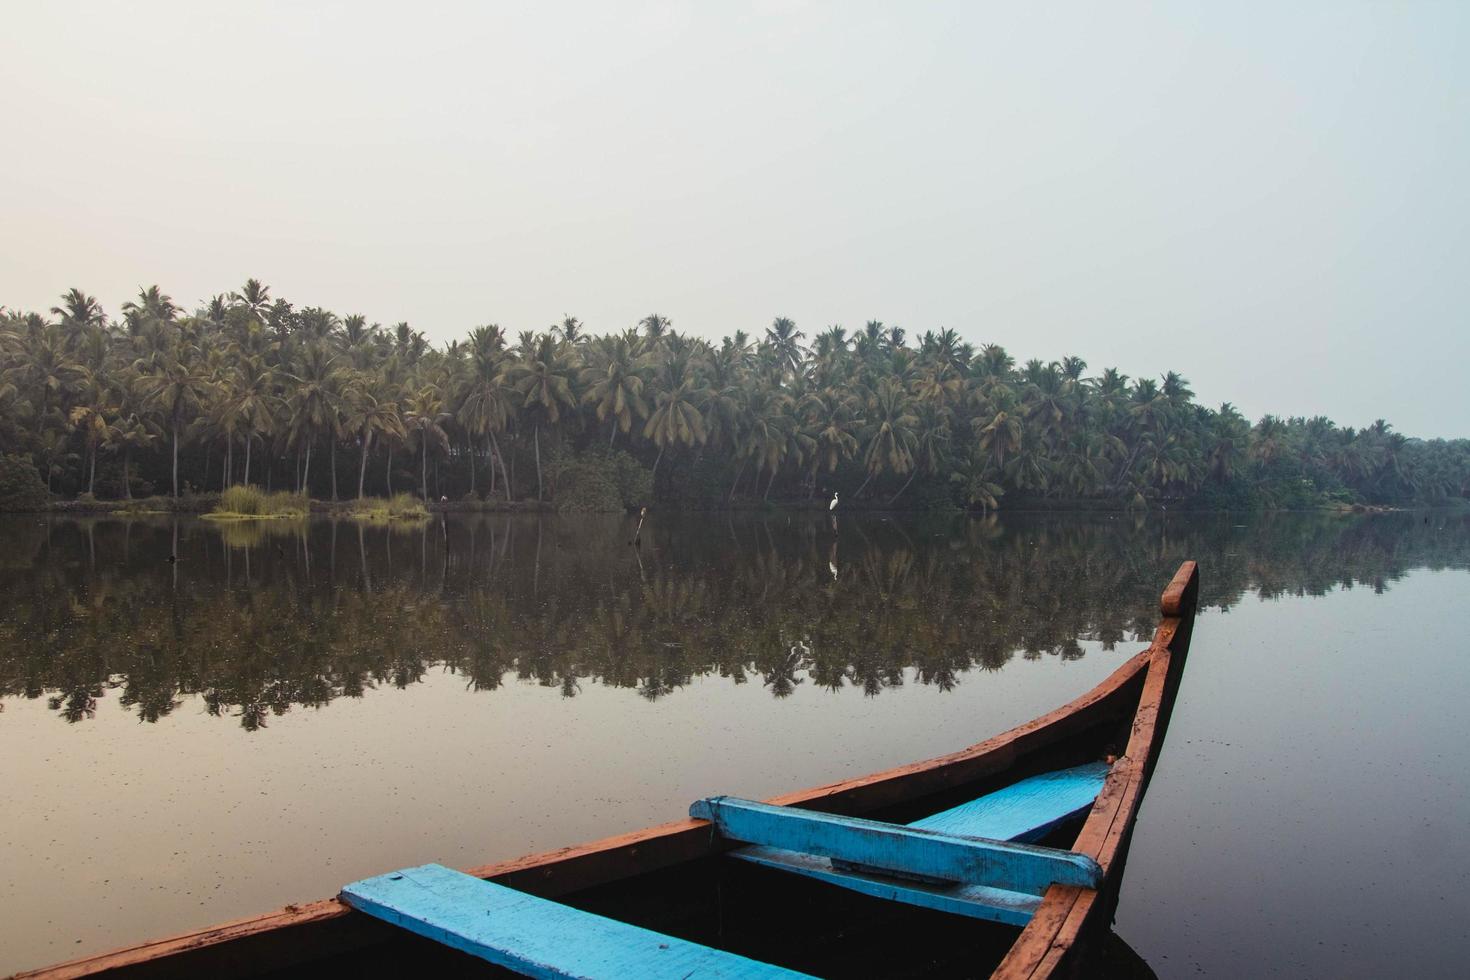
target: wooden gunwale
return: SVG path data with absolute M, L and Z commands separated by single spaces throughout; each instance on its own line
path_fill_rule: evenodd
M 1198 568 L 1193 561 L 1182 564 L 1161 598 L 1162 619 L 1151 646 L 1149 665 L 1125 754 L 1114 765 L 1072 849 L 1093 857 L 1103 869 L 1109 885 L 1116 890 L 1117 880 L 1112 873 L 1124 852 L 1148 779 L 1156 762 L 1189 644 L 1198 591 Z M 1077 964 L 1071 955 L 1098 920 L 1106 898 L 1117 899 L 1098 890 L 1054 885 L 1047 891 L 1039 908 L 992 975 L 993 980 L 1030 980 L 1058 975 Z
M 1183 564 L 1161 598 L 1162 619 L 1151 645 L 1125 662 L 1097 686 L 1051 712 L 957 752 L 771 798 L 765 802 L 848 815 L 862 813 L 1005 772 L 1027 755 L 1108 719 L 1129 696 L 1141 675 L 1144 684 L 1126 756 L 1118 760 L 1083 828 L 1075 850 L 1094 857 L 1107 873 L 1142 792 L 1137 752 L 1157 751 L 1153 731 L 1162 697 L 1149 695 L 1156 686 L 1162 692 L 1176 635 L 1187 645 L 1197 577 L 1193 561 Z M 187 932 L 12 975 L 11 980 L 62 980 L 108 973 L 127 976 L 190 975 L 198 971 L 193 961 L 206 953 L 213 975 L 248 975 L 252 969 L 277 968 L 365 944 L 382 935 L 376 924 L 334 897 Z M 467 869 L 468 874 L 549 898 L 671 866 L 731 848 L 711 834 L 707 820 L 684 819 L 590 842 Z M 1059 943 L 1065 952 L 1084 925 L 1098 891 L 1054 885 L 995 976 L 1043 976 L 1042 959 Z M 314 932 L 355 923 L 324 943 Z M 1143 734 L 1139 725 L 1147 703 L 1153 707 Z M 1110 831 L 1119 816 L 1125 816 L 1116 838 Z M 303 954 L 291 957 L 291 949 L 300 946 Z M 1019 973 L 1021 962 L 1034 967 Z

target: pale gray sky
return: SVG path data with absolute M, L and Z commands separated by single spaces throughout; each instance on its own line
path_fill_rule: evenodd
M 190 307 L 255 275 L 287 299 L 386 322 L 407 319 L 439 343 L 492 320 L 515 332 L 576 314 L 597 331 L 621 328 L 656 309 L 685 331 L 715 337 L 791 315 L 805 332 L 877 318 L 918 332 L 948 325 L 973 342 L 1001 342 L 1019 358 L 1072 354 L 1137 375 L 1180 370 L 1206 403 L 1233 400 L 1248 414 L 1323 414 L 1356 426 L 1383 415 L 1410 435 L 1470 435 L 1470 401 L 1463 379 L 1470 348 L 1470 3 L 889 4 L 769 2 L 751 4 L 81 3 L 0 2 L 0 305 L 43 310 L 73 284 L 98 296 L 109 312 L 154 281 Z

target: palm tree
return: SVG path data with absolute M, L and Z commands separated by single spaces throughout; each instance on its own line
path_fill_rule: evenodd
M 659 373 L 660 385 L 655 395 L 656 406 L 649 415 L 642 434 L 660 448 L 653 469 L 654 478 L 666 449 L 670 446 L 691 446 L 704 443 L 707 434 L 700 408 L 704 392 L 687 361 L 670 357 Z
M 8 371 L 8 378 L 21 389 L 38 394 L 39 400 L 31 399 L 42 416 L 47 416 L 53 407 L 64 403 L 86 375 L 85 367 L 76 361 L 64 334 L 57 325 L 46 324 L 33 334 L 25 345 L 21 355 Z
M 574 316 L 566 315 L 560 323 L 551 329 L 560 331 L 563 343 L 573 347 L 579 346 L 587 341 L 587 336 L 584 331 L 582 322 Z
M 281 406 L 281 400 L 276 394 L 277 374 L 260 355 L 252 355 L 237 351 L 237 357 L 229 383 L 229 399 L 226 406 L 231 427 L 243 433 L 246 450 L 242 483 L 249 484 L 253 441 L 269 434 L 272 423 Z
M 381 401 L 360 379 L 359 383 L 348 386 L 345 401 L 344 424 L 346 429 L 357 434 L 360 441 L 361 451 L 357 499 L 364 499 L 367 463 L 375 435 L 381 434 L 398 439 L 406 439 L 407 433 L 396 404 L 390 401 Z
M 811 470 L 811 494 L 815 489 L 816 477 L 822 470 L 833 474 L 842 463 L 854 457 L 859 446 L 855 432 L 860 426 L 860 420 L 855 419 L 856 400 L 841 392 L 829 390 L 823 393 L 810 393 L 803 399 L 802 407 L 814 445 Z
M 909 477 L 889 501 L 890 506 L 896 502 L 920 471 L 930 475 L 939 473 L 945 464 L 947 458 L 950 435 L 950 413 L 931 402 L 918 404 L 915 414 L 912 457 L 914 461 Z
M 1222 482 L 1229 482 L 1246 454 L 1249 444 L 1250 426 L 1230 402 L 1225 402 L 1213 417 L 1209 435 L 1207 458 L 1210 471 Z
M 126 499 L 132 499 L 131 482 L 131 459 L 133 451 L 150 449 L 158 438 L 157 430 L 145 417 L 132 413 L 120 419 L 111 427 L 105 447 L 110 451 L 122 450 L 123 458 L 122 480 Z
M 564 412 L 575 408 L 577 401 L 569 379 L 569 369 L 557 352 L 554 340 L 549 335 L 542 338 L 529 358 L 512 363 L 509 373 L 512 386 L 520 398 L 522 409 L 532 418 L 537 475 L 538 501 L 543 499 L 542 471 L 540 450 L 540 432 L 543 426 L 557 426 Z
M 100 330 L 106 327 L 106 317 L 98 301 L 79 289 L 73 288 L 63 295 L 61 305 L 51 307 L 50 312 L 61 318 L 61 327 L 69 337 L 75 338 L 85 331 L 93 329 Z
M 611 450 L 619 431 L 627 434 L 635 421 L 641 421 L 649 416 L 649 408 L 643 396 L 645 382 L 638 372 L 634 352 L 628 336 L 605 337 L 593 344 L 589 356 L 590 362 L 581 372 L 580 380 L 584 387 L 583 402 L 594 406 L 598 423 L 612 420 L 608 445 Z
M 1268 466 L 1284 454 L 1286 450 L 1286 427 L 1277 416 L 1266 414 L 1255 427 L 1253 438 L 1252 453 L 1262 465 Z
M 229 299 L 234 303 L 243 308 L 258 321 L 264 322 L 271 304 L 269 287 L 264 285 L 258 280 L 250 277 L 239 292 L 230 292 Z
M 777 317 L 766 331 L 766 340 L 773 352 L 777 367 L 782 371 L 788 371 L 793 374 L 801 373 L 803 350 L 799 342 L 805 335 L 797 329 L 794 321 L 786 317 Z
M 212 389 L 206 377 L 195 367 L 195 352 L 190 348 L 178 346 L 169 351 L 166 359 L 157 372 L 143 375 L 138 382 L 138 391 L 143 404 L 158 412 L 166 421 L 172 440 L 172 493 L 175 499 L 179 498 L 178 459 L 181 435 L 186 427 L 189 413 L 199 411 L 207 404 Z
M 737 448 L 737 456 L 742 460 L 728 497 L 732 502 L 747 461 L 756 460 L 755 481 L 757 490 L 761 473 L 768 468 L 771 472 L 770 482 L 774 483 L 776 474 L 789 449 L 788 425 L 795 419 L 787 409 L 789 396 L 766 386 L 758 386 L 747 392 L 742 411 L 741 435 Z
M 73 430 L 81 433 L 88 460 L 88 495 L 95 494 L 96 458 L 99 450 L 112 436 L 110 418 L 116 411 L 106 386 L 99 375 L 86 371 L 84 389 L 77 403 L 70 409 L 69 420 Z
M 87 452 L 88 464 L 88 494 L 93 495 L 95 491 L 96 458 L 99 448 L 110 439 L 112 431 L 102 410 L 93 406 L 78 405 L 72 408 L 70 417 L 74 429 L 82 434 Z
M 867 477 L 854 495 L 860 494 L 872 478 L 884 473 L 906 474 L 913 468 L 918 420 L 914 414 L 912 400 L 903 386 L 891 379 L 884 379 L 869 397 L 867 407 L 867 423 L 863 429 L 864 461 Z
M 312 448 L 317 434 L 326 433 L 332 441 L 333 449 L 341 431 L 339 410 L 341 374 L 336 367 L 336 357 L 320 342 L 311 342 L 302 350 L 301 357 L 293 372 L 286 372 L 284 376 L 293 386 L 287 401 L 289 416 L 288 428 L 293 442 L 305 445 L 305 463 L 301 473 L 299 492 L 308 493 Z M 333 498 L 336 499 L 335 467 L 332 468 Z
M 458 420 L 471 437 L 480 437 L 488 440 L 491 451 L 491 490 L 494 490 L 494 464 L 499 460 L 506 498 L 509 503 L 512 490 L 496 434 L 504 431 L 511 415 L 514 392 L 508 385 L 502 368 L 503 340 L 497 326 L 494 333 L 478 334 L 471 342 L 471 376 L 461 398 Z
M 1004 489 L 992 479 L 992 471 L 989 461 L 982 455 L 974 454 L 967 457 L 965 467 L 951 475 L 951 480 L 959 485 L 966 502 L 972 506 L 980 504 L 982 515 L 999 508 L 999 499 L 1004 495 Z
M 987 455 L 996 470 L 1003 470 L 1008 457 L 1021 449 L 1024 428 L 1019 418 L 1002 409 L 988 419 L 981 417 L 974 418 L 971 423 L 976 432 L 979 449 Z
M 639 325 L 645 329 L 648 340 L 656 343 L 672 326 L 671 320 L 656 313 L 652 313 L 639 321 Z
M 121 308 L 130 332 L 137 333 L 159 324 L 172 324 L 181 310 L 168 295 L 162 293 L 160 287 L 156 284 L 140 291 L 136 301 L 125 302 Z
M 445 450 L 449 449 L 449 438 L 443 427 L 453 416 L 443 410 L 443 398 L 438 388 L 427 384 L 409 399 L 403 416 L 404 428 L 419 443 L 421 458 L 421 494 L 426 503 L 429 499 L 427 485 L 427 461 L 431 445 Z

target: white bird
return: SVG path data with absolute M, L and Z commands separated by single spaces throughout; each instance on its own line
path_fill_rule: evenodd
M 829 512 L 834 511 L 838 504 L 838 493 L 834 492 L 832 499 L 829 504 Z

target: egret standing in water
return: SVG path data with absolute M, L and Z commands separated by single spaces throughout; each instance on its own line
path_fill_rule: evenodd
M 834 492 L 833 496 L 829 504 L 829 512 L 835 511 L 835 510 L 838 505 L 838 493 Z

